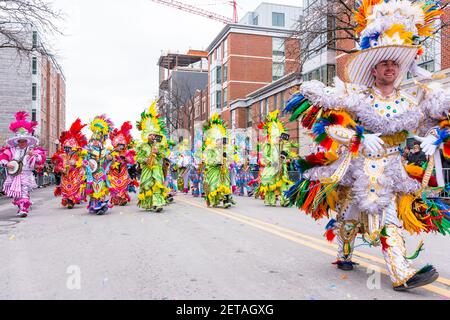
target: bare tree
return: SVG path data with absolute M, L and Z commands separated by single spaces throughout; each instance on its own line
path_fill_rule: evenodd
M 338 53 L 352 53 L 356 51 L 354 44 L 360 40 L 355 32 L 356 23 L 353 19 L 353 14 L 355 6 L 355 0 L 320 0 L 312 4 L 309 8 L 305 8 L 304 16 L 300 18 L 291 37 L 300 41 L 301 47 L 298 57 L 301 68 L 308 59 L 324 50 L 334 50 Z M 439 32 L 447 28 L 450 22 L 447 14 L 443 16 L 439 26 L 435 32 Z M 449 1 L 443 1 L 442 5 L 442 9 L 448 13 Z M 448 37 L 447 32 L 441 32 L 441 37 Z M 416 2 L 419 0 L 414 0 L 411 2 Z M 425 39 L 422 42 L 429 40 Z
M 44 47 L 31 41 L 30 35 L 32 31 L 36 31 L 43 35 L 50 35 L 61 34 L 56 24 L 58 20 L 62 19 L 62 13 L 54 9 L 52 3 L 46 0 L 0 0 L 0 49 L 5 48 L 11 48 L 16 49 L 19 53 L 27 55 L 34 51 L 38 51 L 43 54 L 47 54 Z
M 163 106 L 163 112 L 166 118 L 167 124 L 170 130 L 185 129 L 192 133 L 194 128 L 196 90 L 201 88 L 194 88 L 191 82 L 186 80 L 176 82 L 173 86 L 167 93 L 167 98 Z

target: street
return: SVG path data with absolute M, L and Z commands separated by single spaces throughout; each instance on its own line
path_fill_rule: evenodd
M 0 299 L 152 299 L 175 300 L 210 299 L 240 300 L 293 299 L 317 300 L 322 299 L 450 299 L 450 259 L 448 253 L 450 239 L 433 235 L 424 236 L 425 250 L 414 263 L 418 268 L 429 262 L 439 271 L 441 278 L 431 285 L 404 293 L 394 292 L 386 272 L 380 248 L 358 247 L 354 260 L 361 264 L 352 272 L 340 271 L 331 263 L 335 261 L 335 244 L 330 244 L 322 237 L 327 221 L 316 222 L 293 208 L 267 208 L 262 201 L 251 198 L 236 197 L 238 205 L 228 210 L 207 208 L 203 200 L 180 194 L 161 214 L 141 212 L 136 206 L 136 196 L 130 206 L 113 208 L 106 216 L 88 215 L 84 205 L 73 210 L 63 209 L 60 205 L 60 198 L 54 198 L 52 188 L 35 190 L 33 211 L 26 220 L 15 218 L 16 210 L 5 197 L 0 199 Z M 412 254 L 421 238 L 407 236 L 408 254 Z M 378 274 L 372 270 L 381 270 L 381 284 L 376 286 Z M 80 283 L 72 281 L 75 274 Z

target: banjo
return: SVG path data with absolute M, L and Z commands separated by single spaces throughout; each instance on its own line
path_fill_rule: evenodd
M 28 148 L 27 148 L 24 153 L 19 160 L 13 160 L 8 163 L 7 171 L 8 175 L 12 176 L 13 177 L 17 176 L 21 174 L 23 169 L 23 161 L 28 152 Z
M 13 177 L 20 175 L 22 171 L 23 167 L 23 162 L 20 160 L 13 160 L 8 163 L 7 174 Z

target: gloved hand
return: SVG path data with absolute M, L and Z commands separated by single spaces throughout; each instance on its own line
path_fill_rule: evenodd
M 435 143 L 438 139 L 438 138 L 432 135 L 429 135 L 425 137 L 414 136 L 415 139 L 421 142 L 421 144 L 420 146 L 425 155 L 430 156 L 434 155 L 438 147 L 438 146 L 435 145 Z
M 376 133 L 378 134 L 365 134 L 364 137 L 363 144 L 364 146 L 369 152 L 374 153 L 379 153 L 383 151 L 383 149 L 384 141 L 380 138 L 381 133 Z

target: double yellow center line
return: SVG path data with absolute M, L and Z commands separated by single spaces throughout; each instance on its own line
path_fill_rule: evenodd
M 178 197 L 177 201 L 185 203 L 214 213 L 240 222 L 296 243 L 313 249 L 332 256 L 336 258 L 337 245 L 324 240 L 313 237 L 282 227 L 257 219 L 227 210 L 223 210 L 207 207 L 196 202 L 191 201 Z M 385 264 L 385 260 L 362 252 L 356 251 L 352 255 L 359 258 L 353 258 L 353 261 L 367 268 L 378 270 L 388 276 L 388 271 L 384 268 L 367 262 L 361 258 L 384 265 Z M 434 293 L 450 298 L 450 290 L 448 290 L 431 284 L 423 287 L 423 288 Z M 445 285 L 450 286 L 450 280 L 441 277 L 436 281 Z

